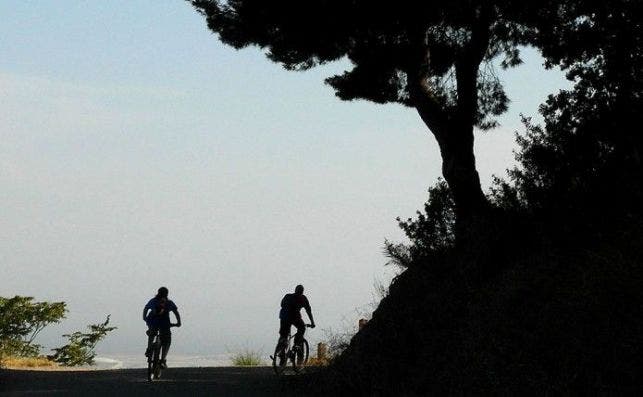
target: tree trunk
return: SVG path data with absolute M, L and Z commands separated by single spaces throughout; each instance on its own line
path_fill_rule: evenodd
M 476 169 L 474 150 L 474 126 L 478 109 L 478 69 L 487 51 L 490 39 L 489 32 L 491 8 L 481 6 L 477 11 L 477 21 L 473 27 L 470 41 L 456 54 L 455 71 L 457 86 L 457 107 L 450 109 L 436 102 L 424 88 L 422 83 L 427 77 L 421 69 L 409 68 L 409 75 L 414 77 L 409 88 L 411 97 L 420 116 L 436 138 L 440 148 L 442 160 L 442 173 L 452 192 L 455 204 L 456 226 L 456 241 L 468 240 L 476 231 L 471 228 L 486 217 L 489 205 L 481 187 L 478 173 Z
M 420 109 L 418 110 L 420 115 L 436 138 L 440 149 L 442 160 L 442 174 L 451 189 L 455 204 L 456 226 L 456 238 L 461 241 L 466 239 L 472 225 L 479 219 L 486 215 L 488 204 L 487 200 L 482 190 L 478 173 L 476 169 L 474 150 L 474 144 L 473 125 L 465 122 L 456 123 L 452 122 L 439 125 L 432 117 L 429 121 Z
M 442 173 L 452 192 L 455 204 L 456 226 L 456 239 L 460 241 L 467 240 L 471 232 L 471 227 L 479 219 L 485 216 L 489 206 L 481 187 L 478 173 L 476 169 L 474 150 L 474 115 L 477 93 L 475 89 L 475 78 L 478 64 L 474 64 L 474 73 L 461 74 L 458 89 L 459 101 L 457 110 L 452 113 L 445 112 L 443 107 L 431 100 L 422 90 L 420 84 L 414 85 L 411 92 L 419 115 L 437 140 L 440 149 L 442 160 Z M 465 85 L 464 81 L 467 74 L 474 81 Z

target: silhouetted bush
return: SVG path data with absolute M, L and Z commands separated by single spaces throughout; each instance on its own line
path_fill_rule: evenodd
M 455 245 L 455 218 L 453 197 L 445 180 L 439 179 L 437 183 L 428 190 L 429 198 L 424 207 L 424 212 L 417 211 L 417 219 L 408 218 L 405 222 L 398 217 L 398 224 L 410 241 L 410 244 L 393 243 L 389 241 L 385 241 L 385 255 L 391 259 L 389 263 L 404 268 L 420 263 L 429 258 L 434 258 Z

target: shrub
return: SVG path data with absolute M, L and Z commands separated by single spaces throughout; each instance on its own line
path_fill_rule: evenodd
M 54 349 L 55 353 L 53 356 L 53 360 L 62 365 L 67 366 L 74 366 L 88 364 L 92 365 L 95 355 L 94 349 L 98 342 L 104 338 L 108 332 L 115 330 L 117 327 L 108 327 L 110 316 L 108 315 L 105 322 L 88 326 L 90 332 L 86 333 L 78 331 L 71 334 L 62 335 L 68 338 L 70 342 L 62 347 Z
M 424 259 L 431 257 L 453 246 L 455 242 L 455 236 L 454 232 L 455 222 L 454 204 L 452 195 L 445 180 L 439 179 L 437 183 L 428 190 L 429 198 L 424 207 L 424 212 L 417 211 L 417 219 L 409 218 L 405 221 L 398 217 L 398 224 L 410 241 L 410 245 L 386 241 L 384 252 L 389 259 L 389 263 L 405 268 Z
M 15 296 L 11 298 L 0 297 L 0 365 L 4 356 L 29 357 L 34 357 L 38 355 L 41 346 L 34 343 L 35 338 L 47 325 L 60 322 L 64 317 L 67 311 L 65 302 L 34 302 L 32 297 Z
M 233 353 L 231 357 L 231 361 L 234 366 L 259 366 L 264 364 L 263 357 L 262 359 L 263 354 L 262 352 L 253 350 L 247 348 L 240 352 Z

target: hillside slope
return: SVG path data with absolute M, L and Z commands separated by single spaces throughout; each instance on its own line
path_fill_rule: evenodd
M 525 390 L 547 392 L 576 391 L 632 391 L 641 389 L 641 349 L 643 293 L 643 223 L 640 218 L 623 231 L 578 245 L 542 248 L 527 254 L 493 259 L 477 258 L 468 254 L 453 252 L 439 263 L 419 264 L 408 269 L 394 281 L 368 325 L 353 338 L 349 347 L 328 372 L 325 384 L 332 384 L 338 391 L 360 395 L 417 395 L 429 392 L 517 392 Z

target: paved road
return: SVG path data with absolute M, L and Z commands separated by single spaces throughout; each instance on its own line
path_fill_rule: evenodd
M 151 383 L 146 380 L 146 369 L 109 370 L 99 371 L 24 371 L 10 370 L 0 371 L 0 396 L 66 396 L 70 395 L 85 396 L 195 396 L 274 396 L 303 395 L 294 391 L 292 385 L 294 377 L 290 376 L 276 377 L 269 367 L 248 368 L 228 367 L 207 367 L 205 368 L 171 368 L 165 371 L 162 379 Z

